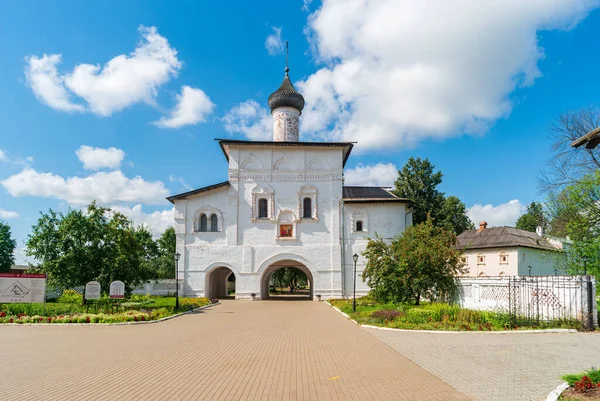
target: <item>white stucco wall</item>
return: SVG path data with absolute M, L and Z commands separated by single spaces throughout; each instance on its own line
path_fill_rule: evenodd
M 282 152 L 280 147 L 264 148 L 240 146 L 230 149 L 229 172 L 230 186 L 199 194 L 184 200 L 175 201 L 177 244 L 178 250 L 183 256 L 180 265 L 180 279 L 185 279 L 184 292 L 190 296 L 205 296 L 205 276 L 213 269 L 223 266 L 230 268 L 236 276 L 236 298 L 250 298 L 252 293 L 260 296 L 261 273 L 271 264 L 281 260 L 294 260 L 308 267 L 314 279 L 313 294 L 328 298 L 341 297 L 341 258 L 339 210 L 342 190 L 342 148 L 305 149 L 301 147 L 287 148 Z M 217 233 L 209 232 L 193 232 L 194 218 L 199 210 L 217 210 L 223 217 L 222 231 Z M 269 220 L 253 219 L 253 192 L 258 186 L 273 193 L 264 195 L 269 198 Z M 300 219 L 302 197 L 298 190 L 308 185 L 314 188 L 317 212 L 314 219 Z M 295 239 L 277 239 L 279 227 L 277 217 L 283 211 L 293 214 L 295 222 Z
M 468 272 L 462 276 L 468 277 L 491 276 L 524 276 L 529 275 L 529 271 L 528 266 L 532 266 L 531 275 L 536 276 L 546 276 L 555 274 L 554 269 L 558 268 L 560 275 L 559 263 L 559 259 L 564 257 L 563 253 L 523 247 L 507 247 L 505 248 L 494 248 L 472 249 L 466 251 L 462 254 L 467 258 L 467 264 Z M 502 263 L 500 258 L 501 252 L 506 252 L 508 258 L 508 263 Z M 484 255 L 485 259 L 484 264 L 478 263 L 478 255 Z
M 546 276 L 555 275 L 554 271 L 556 268 L 559 275 L 564 273 L 561 268 L 561 261 L 565 256 L 563 252 L 558 252 L 546 251 L 538 249 L 518 247 L 519 255 L 518 275 L 522 276 L 529 275 L 529 266 L 532 266 L 531 273 L 532 276 Z
M 344 280 L 345 296 L 353 296 L 353 278 L 354 264 L 352 256 L 356 253 L 359 257 L 356 268 L 357 272 L 356 289 L 357 296 L 367 295 L 369 288 L 362 278 L 362 273 L 368 260 L 362 254 L 366 247 L 369 238 L 375 238 L 377 234 L 387 241 L 391 241 L 396 236 L 402 233 L 412 221 L 410 210 L 406 204 L 399 203 L 365 204 L 348 203 L 344 204 L 344 273 Z M 363 231 L 359 232 L 355 230 L 357 220 L 363 221 Z

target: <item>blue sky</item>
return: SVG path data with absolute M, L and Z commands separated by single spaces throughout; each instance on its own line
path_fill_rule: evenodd
M 261 139 L 271 137 L 266 99 L 282 80 L 284 64 L 283 41 L 290 40 L 290 76 L 307 101 L 301 124 L 302 140 L 356 140 L 358 144 L 346 167 L 347 182 L 362 185 L 391 185 L 395 172 L 411 156 L 428 158 L 445 174 L 441 189 L 464 200 L 474 220 L 485 219 L 495 224 L 512 224 L 527 202 L 543 199 L 536 182 L 549 152 L 548 124 L 563 111 L 597 105 L 600 20 L 597 1 L 556 0 L 509 5 L 502 1 L 438 1 L 425 8 L 417 2 L 353 0 L 347 3 L 313 1 L 211 2 L 105 1 L 100 3 L 78 2 L 17 2 L 0 4 L 0 116 L 0 215 L 10 224 L 21 248 L 40 211 L 82 207 L 92 198 L 118 208 L 138 222 L 151 223 L 157 233 L 170 223 L 170 205 L 163 196 L 226 180 L 226 162 L 213 138 L 223 137 Z

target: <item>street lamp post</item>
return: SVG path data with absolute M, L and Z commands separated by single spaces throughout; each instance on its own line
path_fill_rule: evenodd
M 353 293 L 353 312 L 356 312 L 356 266 L 358 258 L 358 256 L 356 253 L 353 255 L 354 267 L 354 275 L 353 284 L 354 288 Z
M 587 263 L 588 257 L 585 255 L 583 255 L 582 258 L 584 266 L 584 276 L 587 276 Z
M 529 274 L 530 277 L 531 275 L 532 266 L 528 266 Z
M 178 273 L 178 262 L 180 258 L 181 255 L 177 252 L 174 254 L 174 258 L 176 263 L 175 279 L 176 289 L 176 304 L 175 309 L 178 310 L 179 308 L 179 292 Z

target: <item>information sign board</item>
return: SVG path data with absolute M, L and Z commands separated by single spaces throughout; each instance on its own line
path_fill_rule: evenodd
M 45 302 L 46 274 L 22 274 L 0 273 L 0 303 L 41 303 Z
M 124 298 L 125 288 L 125 286 L 123 282 L 119 281 L 113 281 L 110 285 L 109 293 L 109 297 L 112 298 Z
M 85 289 L 85 299 L 100 299 L 101 293 L 101 286 L 99 282 L 95 281 L 91 281 L 86 284 Z

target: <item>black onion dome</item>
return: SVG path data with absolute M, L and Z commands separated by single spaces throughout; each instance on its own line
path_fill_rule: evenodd
M 293 107 L 301 112 L 305 105 L 305 101 L 302 95 L 295 90 L 289 78 L 287 67 L 286 72 L 283 82 L 279 88 L 269 96 L 268 101 L 269 106 L 272 111 L 280 107 Z

